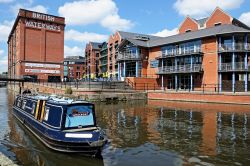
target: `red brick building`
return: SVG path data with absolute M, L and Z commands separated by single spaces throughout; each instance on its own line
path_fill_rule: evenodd
M 117 31 L 113 36 L 112 34 L 107 42 L 108 55 L 107 53 L 107 63 L 104 59 L 109 77 L 114 76 L 121 80 L 129 80 L 136 85 L 147 83 L 153 84 L 160 88 L 176 90 L 200 90 L 204 89 L 212 91 L 236 91 L 243 92 L 250 91 L 250 28 L 246 25 L 228 14 L 221 9 L 217 7 L 209 17 L 199 19 L 195 19 L 187 16 L 181 24 L 178 30 L 178 34 L 167 37 L 159 37 L 135 33 Z M 97 58 L 96 54 L 92 56 Z M 104 53 L 101 57 L 106 56 Z M 93 67 L 93 64 L 88 65 Z
M 79 56 L 66 56 L 68 57 L 64 58 L 64 81 L 69 81 L 78 80 L 82 79 L 85 74 L 86 68 L 85 57 Z
M 139 35 L 139 37 L 127 37 L 118 47 L 119 52 L 117 60 L 119 65 L 119 73 L 118 77 L 122 79 L 126 78 L 133 82 L 139 83 L 152 82 L 165 89 L 184 90 L 199 90 L 204 89 L 214 91 L 250 91 L 250 58 L 249 54 L 250 50 L 250 28 L 243 23 L 229 15 L 219 8 L 216 8 L 210 16 L 199 20 L 188 17 L 185 19 L 179 28 L 179 34 L 161 38 L 155 38 L 145 35 Z M 156 76 L 155 81 L 147 76 Z
M 63 76 L 64 45 L 64 36 L 65 20 L 63 17 L 59 17 L 47 14 L 40 13 L 23 9 L 20 9 L 14 24 L 8 38 L 8 71 L 9 77 L 15 78 L 13 77 L 30 76 L 34 78 L 34 79 L 38 79 L 52 81 L 60 81 Z
M 86 46 L 85 51 L 86 67 L 86 72 L 85 72 L 87 77 L 90 78 L 94 78 L 98 77 L 99 73 L 99 58 L 102 45 L 102 43 L 93 42 L 89 42 Z

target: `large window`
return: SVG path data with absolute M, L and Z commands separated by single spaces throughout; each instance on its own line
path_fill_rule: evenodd
M 153 68 L 157 68 L 159 64 L 159 61 L 157 60 L 151 60 L 150 63 L 150 67 Z
M 77 105 L 75 106 L 71 106 L 67 108 L 66 119 L 65 124 L 65 128 L 80 128 L 88 126 L 92 126 L 95 125 L 94 122 L 93 110 L 93 106 L 91 105 Z

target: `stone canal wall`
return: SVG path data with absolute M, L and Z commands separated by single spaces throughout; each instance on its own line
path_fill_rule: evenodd
M 220 94 L 214 93 L 210 93 L 204 94 L 200 92 L 148 92 L 148 99 L 158 100 L 175 101 L 195 102 L 213 103 L 232 104 L 250 105 L 250 94 L 246 93 L 224 93 Z
M 91 101 L 107 101 L 120 100 L 118 101 L 125 100 L 123 101 L 130 100 L 143 100 L 147 99 L 147 93 L 145 92 L 140 92 L 132 90 L 106 89 L 101 89 L 103 90 L 97 89 L 91 89 L 81 88 L 75 89 L 77 88 L 72 88 L 72 95 L 67 95 L 65 96 L 73 97 L 77 97 L 75 98 Z M 44 85 L 35 84 L 29 83 L 24 83 L 24 88 L 35 90 L 40 93 L 51 94 L 61 95 L 65 95 L 65 93 L 66 88 L 64 87 L 52 87 Z
M 0 166 L 17 166 L 14 162 L 2 153 L 0 151 Z
M 230 93 L 232 92 L 224 93 L 214 93 L 190 92 L 160 91 L 162 90 L 145 92 L 126 89 L 128 90 L 114 89 L 101 89 L 75 88 L 71 87 L 73 92 L 72 95 L 66 95 L 66 96 L 92 101 L 97 101 L 128 100 L 143 100 L 148 99 L 155 100 L 178 101 L 192 102 L 211 103 L 231 104 L 250 105 L 250 93 L 244 93 L 246 92 L 238 93 Z M 50 94 L 65 95 L 66 87 L 56 87 L 29 83 L 25 83 L 23 87 L 28 89 L 35 90 L 40 93 Z M 13 85 L 8 85 L 8 88 L 18 92 L 20 91 L 19 84 Z

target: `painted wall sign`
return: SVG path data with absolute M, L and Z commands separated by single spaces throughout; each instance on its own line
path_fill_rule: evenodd
M 60 65 L 54 64 L 48 64 L 34 63 L 25 63 L 25 66 L 30 67 L 34 67 L 49 68 L 60 68 Z
M 33 21 L 27 21 L 26 19 L 25 23 L 26 27 L 28 27 L 40 29 L 45 29 L 49 30 L 58 31 L 60 32 L 61 30 L 60 26 L 48 24 L 49 23 L 44 23 Z
M 58 70 L 51 70 L 37 69 L 25 69 L 25 73 L 43 73 L 56 74 L 60 74 L 60 71 Z
M 33 12 L 32 15 L 33 18 L 44 20 L 49 21 L 55 21 L 55 17 L 44 14 L 38 13 Z

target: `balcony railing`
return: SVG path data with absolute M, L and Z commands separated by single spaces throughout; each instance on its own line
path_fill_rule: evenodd
M 201 49 L 202 48 L 196 47 L 198 48 L 188 49 L 184 49 L 186 50 L 182 49 L 172 50 L 171 52 L 167 51 L 169 52 L 163 52 L 161 57 L 158 58 L 165 58 L 169 57 L 182 56 L 197 54 L 202 54 Z
M 107 65 L 107 61 L 101 61 L 100 65 L 99 63 L 100 66 Z
M 250 66 L 248 65 L 249 66 L 245 66 L 244 62 L 236 62 L 234 68 L 232 64 L 233 63 L 222 63 L 220 68 L 220 66 L 218 67 L 219 69 L 219 71 L 223 72 L 238 71 L 248 71 L 250 70 Z
M 179 73 L 186 73 L 201 72 L 202 70 L 202 65 L 200 64 L 194 64 L 193 63 L 192 68 L 190 64 L 186 65 L 182 65 L 174 66 L 166 66 L 162 68 L 161 67 L 157 68 L 160 70 L 158 70 L 158 74 L 164 74 Z
M 138 60 L 142 59 L 139 57 L 143 56 L 139 54 L 130 53 L 132 54 L 128 53 L 118 53 L 117 60 L 117 61 L 128 60 Z
M 237 51 L 235 52 L 244 51 L 242 52 L 246 51 L 250 51 L 250 44 L 249 42 L 246 46 L 244 43 L 237 43 L 236 42 L 235 47 L 234 49 L 232 44 L 222 44 L 220 48 L 219 46 L 219 52 L 230 52 Z

